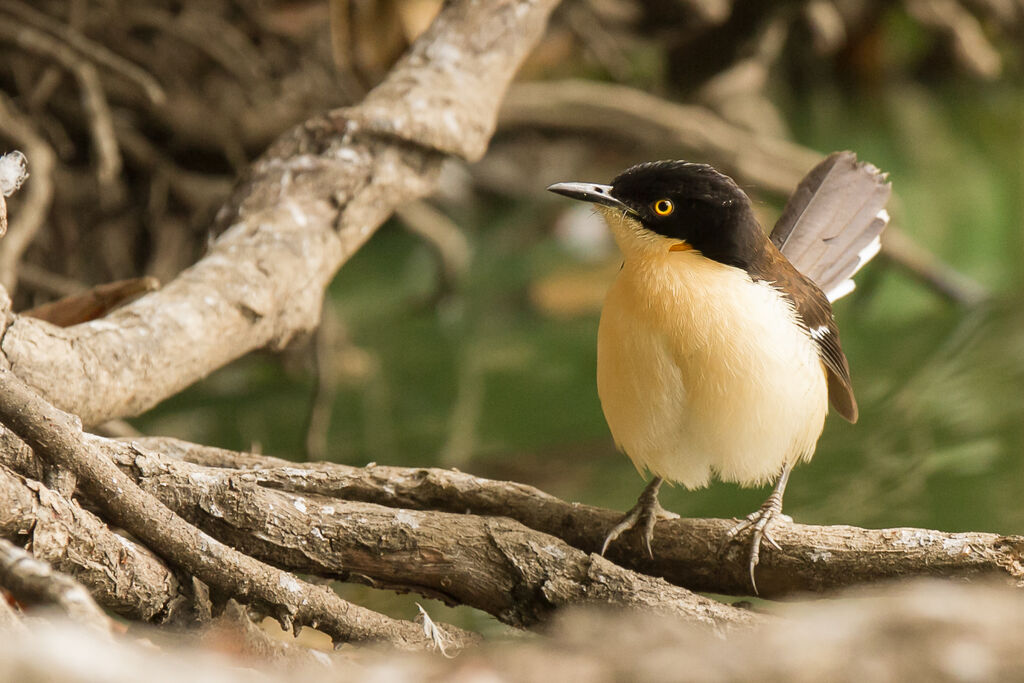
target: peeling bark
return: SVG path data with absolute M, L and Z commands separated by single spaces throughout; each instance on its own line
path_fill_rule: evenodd
M 337 642 L 384 640 L 401 649 L 434 647 L 433 641 L 415 624 L 390 618 L 344 600 L 327 587 L 309 584 L 222 544 L 184 521 L 151 495 L 143 491 L 82 433 L 80 421 L 45 402 L 9 370 L 0 369 L 0 421 L 25 441 L 48 466 L 74 473 L 83 490 L 111 522 L 125 528 L 176 566 L 210 586 L 212 592 L 253 605 L 277 618 L 285 629 L 307 625 L 322 629 Z M 457 648 L 475 641 L 474 635 L 448 625 L 444 631 Z
M 196 620 L 191 593 L 182 586 L 173 572 L 146 547 L 113 532 L 94 514 L 79 507 L 37 481 L 27 479 L 0 466 L 0 527 L 0 536 L 28 548 L 35 557 L 68 574 L 84 585 L 102 606 L 126 618 L 153 623 L 183 624 Z
M 538 532 L 507 518 L 390 508 L 376 504 L 353 502 L 314 493 L 304 495 L 268 488 L 264 472 L 209 468 L 170 459 L 134 446 L 92 437 L 97 449 L 108 454 L 143 487 L 169 507 L 215 537 L 269 563 L 296 572 L 364 582 L 380 587 L 414 591 L 455 604 L 466 604 L 491 613 L 506 624 L 525 628 L 546 621 L 555 609 L 571 604 L 591 603 L 651 609 L 722 630 L 758 623 L 763 617 L 713 601 L 659 579 L 629 571 L 596 554 L 583 552 L 552 536 Z
M 136 441 L 147 448 L 209 466 L 255 468 L 253 475 L 261 485 L 291 492 L 370 502 L 393 507 L 504 516 L 559 539 L 587 553 L 598 552 L 608 529 L 616 523 L 621 513 L 577 503 L 569 503 L 524 484 L 484 479 L 453 470 L 372 466 L 359 468 L 327 463 L 297 465 L 283 460 L 206 447 L 170 439 L 151 438 Z M 952 533 L 910 528 L 872 530 L 849 526 L 815 526 L 796 524 L 776 524 L 771 531 L 784 550 L 765 547 L 757 572 L 759 593 L 766 598 L 811 592 L 824 593 L 852 585 L 917 576 L 952 577 L 967 579 L 995 577 L 1024 588 L 1024 537 L 981 533 Z M 748 596 L 751 591 L 743 544 L 725 545 L 727 532 L 735 520 L 715 519 L 681 519 L 658 522 L 652 544 L 655 558 L 649 558 L 635 535 L 626 535 L 609 548 L 608 558 L 621 565 L 697 591 Z

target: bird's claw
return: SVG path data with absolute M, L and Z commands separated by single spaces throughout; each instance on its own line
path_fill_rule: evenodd
M 657 500 L 657 489 L 655 489 L 653 495 L 649 495 L 649 490 L 645 490 L 636 503 L 619 521 L 608 533 L 603 543 L 600 554 L 604 556 L 610 544 L 626 531 L 633 528 L 637 528 L 641 531 L 644 544 L 649 557 L 653 559 L 653 552 L 651 546 L 655 524 L 659 520 L 679 519 L 679 515 L 664 509 Z
M 778 518 L 788 520 L 786 516 L 781 514 L 781 498 L 773 495 L 757 510 L 728 530 L 722 549 L 747 530 L 752 530 L 751 545 L 748 565 L 751 584 L 755 595 L 759 595 L 755 575 L 755 570 L 760 560 L 760 550 L 762 541 L 766 542 L 775 549 L 781 551 L 781 547 L 771 535 L 769 525 Z

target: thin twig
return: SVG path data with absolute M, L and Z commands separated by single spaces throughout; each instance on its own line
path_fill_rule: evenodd
M 113 126 L 110 110 L 96 68 L 67 45 L 45 33 L 29 26 L 17 26 L 0 21 L 0 36 L 10 40 L 24 49 L 51 57 L 74 75 L 78 83 L 94 150 L 97 157 L 97 178 L 105 201 L 110 202 L 120 198 L 118 180 L 122 165 L 121 157 Z
M 121 198 L 121 186 L 119 180 L 123 164 L 118 142 L 115 134 L 111 112 L 97 70 L 91 64 L 81 63 L 73 70 L 81 91 L 82 104 L 86 115 L 93 147 L 96 157 L 96 173 L 102 200 L 106 205 L 116 204 Z
M 130 23 L 167 33 L 203 52 L 242 83 L 256 83 L 267 77 L 263 56 L 243 32 L 234 25 L 213 13 L 187 10 L 177 15 L 152 7 L 132 6 L 128 9 L 127 18 Z
M 91 60 L 141 87 L 152 104 L 162 104 L 166 99 L 166 95 L 156 79 L 140 67 L 85 37 L 80 31 L 59 22 L 47 15 L 17 0 L 3 0 L 0 4 L 0 9 L 6 12 L 49 32 Z

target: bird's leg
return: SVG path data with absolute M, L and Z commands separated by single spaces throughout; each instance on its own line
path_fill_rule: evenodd
M 638 527 L 642 531 L 644 543 L 649 556 L 653 559 L 651 544 L 655 524 L 660 519 L 677 519 L 680 515 L 664 510 L 658 500 L 658 492 L 663 481 L 663 477 L 654 477 L 648 484 L 640 495 L 636 503 L 609 532 L 602 545 L 601 554 L 603 556 L 611 542 L 617 539 L 624 531 Z
M 756 596 L 758 593 L 755 577 L 755 568 L 759 562 L 760 548 L 762 539 L 778 550 L 782 550 L 781 546 L 771 537 L 768 527 L 775 517 L 781 514 L 783 496 L 793 464 L 785 464 L 772 493 L 759 509 L 737 524 L 726 533 L 726 544 L 748 529 L 752 529 L 752 536 L 751 549 L 749 557 L 749 570 L 752 588 Z

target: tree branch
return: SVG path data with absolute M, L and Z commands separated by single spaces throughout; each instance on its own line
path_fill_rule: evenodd
M 413 591 L 454 604 L 465 604 L 486 611 L 512 626 L 529 627 L 546 620 L 557 607 L 590 603 L 650 609 L 723 630 L 761 622 L 760 616 L 713 601 L 657 579 L 630 571 L 507 518 L 399 509 L 316 494 L 301 495 L 280 490 L 261 472 L 204 467 L 168 458 L 132 444 L 89 437 L 98 452 L 104 452 L 163 503 L 213 536 L 271 564 L 297 572 L 365 582 L 376 587 Z
M 0 465 L 0 500 L 6 501 L 0 507 L 0 537 L 22 544 L 26 543 L 34 556 L 81 582 L 102 606 L 126 618 L 146 622 L 179 625 L 195 621 L 194 598 L 162 561 L 141 545 L 111 531 L 100 519 L 36 481 L 24 478 Z M 6 462 L 10 452 L 5 443 L 0 448 Z
M 448 154 L 474 160 L 483 153 L 494 127 L 498 104 L 520 62 L 539 37 L 556 0 L 499 0 L 483 3 L 460 0 L 446 4 L 432 26 L 361 105 L 317 117 L 285 133 L 250 169 L 217 219 L 223 231 L 206 256 L 165 287 L 97 321 L 62 330 L 30 318 L 15 318 L 0 342 L 0 351 L 17 374 L 58 406 L 80 416 L 87 425 L 141 412 L 250 350 L 265 347 L 280 348 L 318 324 L 324 290 L 334 273 L 398 206 L 434 191 L 439 167 Z
M 150 494 L 143 491 L 84 437 L 77 419 L 51 406 L 8 370 L 0 368 L 0 421 L 27 443 L 47 464 L 74 473 L 80 485 L 112 522 L 124 528 L 176 565 L 203 581 L 218 593 L 257 606 L 275 616 L 285 628 L 308 625 L 320 628 L 336 641 L 386 640 L 401 648 L 427 648 L 433 645 L 418 625 L 389 618 L 343 600 L 327 587 L 308 584 L 287 573 L 268 566 L 221 543 L 182 520 Z M 452 627 L 445 627 L 454 646 L 460 647 L 474 640 L 472 635 Z
M 252 469 L 251 475 L 259 485 L 295 493 L 374 503 L 405 509 L 434 510 L 509 517 L 530 528 L 552 535 L 587 553 L 596 552 L 621 513 L 576 503 L 568 503 L 524 484 L 489 480 L 456 471 L 428 468 L 372 467 L 358 468 L 328 463 L 298 465 L 279 459 L 227 451 L 164 438 L 144 438 L 133 441 L 145 448 L 206 466 Z M 810 592 L 829 592 L 853 585 L 914 576 L 974 578 L 994 576 L 1024 588 L 1024 537 L 979 533 L 952 533 L 910 528 L 873 530 L 847 526 L 815 526 L 779 523 L 772 532 L 784 550 L 765 548 L 758 569 L 758 588 L 764 598 Z M 609 549 L 608 558 L 621 565 L 696 591 L 741 595 L 751 593 L 743 546 L 725 546 L 726 533 L 734 520 L 714 519 L 679 519 L 659 522 L 655 528 L 652 560 L 633 536 L 627 535 Z
M 109 634 L 111 625 L 109 619 L 96 603 L 84 586 L 70 576 L 54 570 L 48 563 L 38 559 L 23 549 L 4 539 L 0 539 L 0 584 L 22 602 L 52 604 L 73 620 Z

